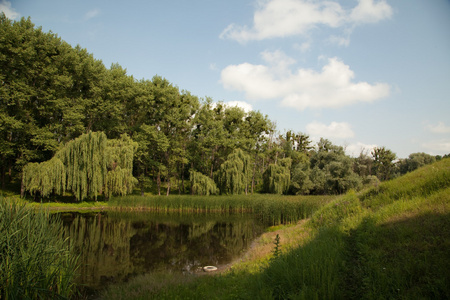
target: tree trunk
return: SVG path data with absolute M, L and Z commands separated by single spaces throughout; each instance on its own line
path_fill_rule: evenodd
M 21 198 L 24 198 L 25 191 L 25 187 L 22 179 L 21 182 L 21 193 L 20 191 Z
M 158 194 L 160 197 L 161 193 L 160 191 L 161 185 L 161 178 L 160 169 L 158 169 L 157 178 L 157 188 Z
M 255 153 L 255 158 L 253 170 L 252 179 L 251 194 L 255 193 L 254 192 L 255 182 L 256 164 L 257 166 L 257 153 Z
M 6 189 L 5 188 L 5 167 L 6 166 L 2 165 L 1 174 L 2 190 Z
M 168 174 L 167 185 L 167 191 L 166 196 L 169 196 L 170 192 L 170 185 L 171 183 L 169 175 Z
M 184 177 L 184 169 L 185 165 L 183 161 L 182 166 L 181 173 L 182 189 L 182 193 L 185 194 L 185 190 Z

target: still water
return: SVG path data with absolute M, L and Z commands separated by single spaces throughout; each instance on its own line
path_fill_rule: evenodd
M 61 214 L 65 230 L 80 256 L 80 265 L 78 283 L 93 289 L 98 289 L 110 283 L 122 282 L 134 276 L 154 271 L 168 270 L 186 272 L 194 272 L 204 266 L 218 266 L 226 264 L 239 257 L 250 245 L 253 240 L 263 232 L 264 228 L 263 224 L 248 215 L 188 215 L 181 216 L 177 214 L 167 215 L 161 215 L 145 212 L 101 212 L 97 213 L 65 213 Z

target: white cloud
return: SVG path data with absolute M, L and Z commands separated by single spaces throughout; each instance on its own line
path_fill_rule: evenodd
M 345 37 L 341 36 L 337 36 L 333 35 L 329 37 L 329 41 L 334 44 L 336 44 L 340 46 L 348 46 L 350 44 L 350 40 L 349 36 Z
M 253 110 L 252 105 L 246 102 L 242 101 L 231 101 L 227 102 L 224 102 L 224 106 L 225 105 L 229 107 L 237 107 L 241 108 L 247 113 Z
M 260 0 L 254 13 L 252 27 L 242 26 L 231 24 L 221 33 L 220 37 L 232 39 L 242 43 L 252 40 L 259 40 L 278 37 L 283 37 L 307 34 L 309 30 L 318 26 L 327 26 L 333 28 L 340 27 L 346 25 L 355 25 L 363 23 L 372 23 L 377 22 L 392 15 L 392 8 L 383 0 L 374 3 L 373 0 L 360 0 L 357 6 L 348 11 L 342 8 L 339 3 L 331 1 L 288 0 Z
M 332 122 L 328 125 L 318 122 L 314 121 L 314 122 L 307 124 L 306 129 L 307 133 L 311 135 L 314 138 L 319 138 L 321 137 L 329 139 L 344 139 L 353 137 L 354 133 L 352 129 L 350 124 L 345 122 Z
M 355 143 L 353 143 L 346 146 L 345 150 L 347 154 L 353 157 L 357 157 L 362 153 L 368 155 L 370 155 L 371 151 L 376 147 L 379 147 L 375 144 L 366 144 L 359 142 Z
M 443 122 L 439 122 L 438 124 L 434 125 L 427 125 L 426 128 L 427 129 L 431 132 L 436 133 L 442 133 L 440 134 L 450 133 L 450 127 L 445 125 Z
M 3 12 L 8 19 L 14 20 L 20 17 L 20 14 L 13 9 L 10 1 L 0 0 L 0 12 Z
M 311 49 L 311 42 L 307 41 L 309 42 L 304 42 L 301 44 L 294 44 L 294 49 L 298 50 L 303 53 L 304 53 Z
M 221 71 L 221 82 L 225 88 L 245 92 L 247 99 L 282 99 L 282 105 L 295 108 L 301 111 L 307 108 L 315 108 L 340 107 L 360 102 L 372 102 L 389 95 L 390 91 L 389 85 L 382 83 L 370 84 L 366 82 L 353 82 L 355 75 L 348 65 L 336 58 L 330 58 L 320 72 L 308 69 L 299 69 L 293 74 L 288 67 L 295 62 L 280 51 L 272 53 L 264 52 L 262 56 L 269 64 L 268 66 L 245 63 L 238 65 L 230 65 Z
M 231 24 L 219 35 L 223 38 L 228 38 L 243 42 L 250 40 L 260 40 L 268 38 L 281 37 L 304 34 L 313 27 L 317 25 L 322 24 L 332 27 L 337 27 L 342 23 L 344 12 L 338 3 L 326 1 L 315 3 L 309 1 L 289 0 L 272 0 L 268 1 L 259 1 L 257 10 L 255 11 L 253 21 L 253 28 L 249 29 L 248 27 Z
M 426 143 L 422 143 L 422 147 L 431 151 L 436 154 L 446 154 L 450 153 L 450 140 L 448 140 L 442 139 L 444 140 L 440 140 L 428 142 Z
M 89 11 L 85 14 L 85 20 L 88 20 L 93 18 L 100 14 L 100 10 L 96 9 L 93 9 Z
M 350 20 L 356 24 L 361 23 L 375 23 L 380 21 L 391 17 L 393 12 L 391 7 L 387 4 L 385 0 L 382 0 L 375 3 L 373 0 L 359 0 L 358 5 L 354 8 L 352 10 L 350 14 Z

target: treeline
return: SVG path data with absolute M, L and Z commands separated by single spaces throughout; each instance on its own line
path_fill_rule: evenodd
M 27 192 L 39 197 L 71 192 L 77 200 L 128 193 L 137 188 L 143 193 L 149 191 L 159 194 L 233 194 L 258 192 L 300 194 L 335 194 L 358 188 L 363 184 L 386 180 L 431 162 L 437 158 L 424 154 L 415 154 L 408 159 L 397 162 L 394 153 L 384 148 L 378 148 L 355 159 L 346 155 L 344 149 L 323 138 L 316 146 L 306 134 L 289 131 L 281 135 L 277 132 L 274 124 L 267 116 L 255 111 L 246 112 L 240 108 L 213 102 L 211 98 L 200 99 L 157 75 L 150 80 L 137 80 L 116 63 L 109 68 L 79 46 L 73 47 L 51 32 L 45 33 L 28 19 L 23 18 L 19 21 L 10 21 L 3 13 L 0 18 L 0 166 L 2 187 L 11 182 L 22 182 L 21 193 Z M 104 154 L 101 167 L 95 167 L 77 144 L 93 151 L 107 151 L 88 154 L 99 160 Z M 97 147 L 89 143 L 89 134 L 93 143 L 104 132 L 104 146 Z M 127 159 L 117 156 L 124 148 L 128 154 Z M 83 156 L 86 164 L 80 163 Z

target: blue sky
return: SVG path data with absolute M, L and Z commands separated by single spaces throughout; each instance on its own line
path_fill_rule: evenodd
M 361 150 L 369 151 L 375 146 L 385 146 L 402 159 L 415 152 L 425 152 L 433 155 L 450 153 L 450 0 L 339 0 L 321 1 L 299 0 L 170 0 L 166 1 L 64 0 L 0 0 L 0 8 L 11 20 L 29 16 L 34 24 L 54 33 L 72 45 L 85 48 L 108 67 L 113 63 L 118 63 L 137 79 L 150 79 L 155 75 L 163 76 L 175 85 L 201 98 L 210 97 L 215 101 L 229 102 L 267 114 L 281 133 L 288 129 L 309 134 L 315 140 L 323 136 L 338 145 L 345 146 L 349 154 L 358 155 Z

